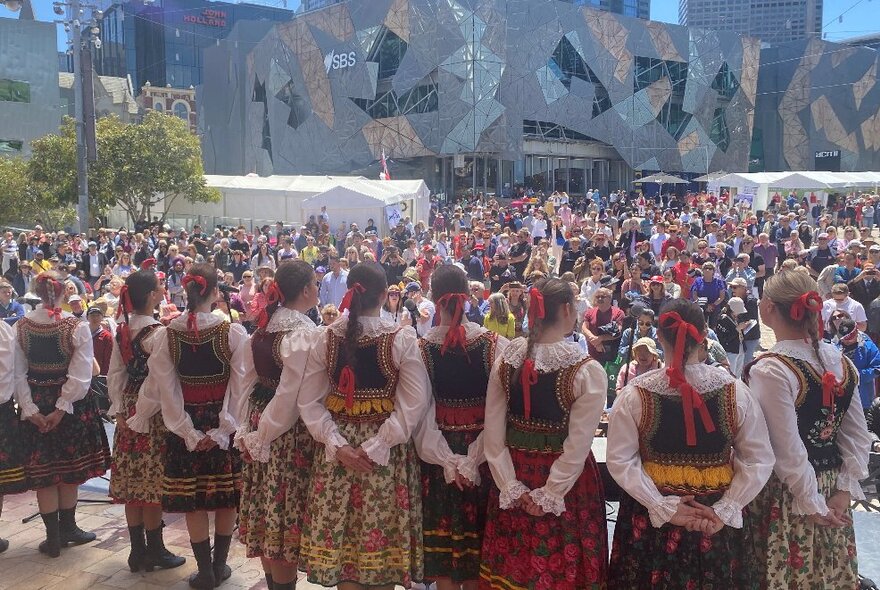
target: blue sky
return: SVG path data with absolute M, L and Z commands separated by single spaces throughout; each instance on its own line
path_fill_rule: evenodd
M 824 0 L 824 32 L 828 40 L 836 40 L 880 32 L 880 0 Z M 678 0 L 652 0 L 652 19 L 676 24 L 678 20 Z M 55 16 L 52 11 L 52 0 L 31 0 L 38 20 L 51 21 Z M 248 0 L 252 3 L 276 6 L 281 6 L 281 0 Z M 66 40 L 62 31 L 59 27 L 59 49 L 64 50 Z M 15 15 L 0 6 L 0 17 L 14 17 Z M 296 8 L 299 4 L 299 0 L 288 0 L 288 8 Z

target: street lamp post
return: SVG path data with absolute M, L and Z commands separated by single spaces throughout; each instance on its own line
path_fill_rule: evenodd
M 80 0 L 69 0 L 69 2 L 55 1 L 52 8 L 56 14 L 63 15 L 66 7 L 70 9 L 70 20 L 64 22 L 66 30 L 70 32 L 70 49 L 73 58 L 74 90 L 74 106 L 77 173 L 77 217 L 79 234 L 87 234 L 89 227 L 88 157 L 86 143 L 85 96 L 92 96 L 92 92 L 84 93 L 84 78 L 86 78 L 83 66 L 83 51 L 87 42 L 97 48 L 101 46 L 96 19 L 102 15 L 95 5 L 82 4 Z M 88 32 L 84 39 L 83 32 L 84 22 L 82 18 L 85 8 L 92 9 L 92 17 L 88 25 Z M 90 74 L 87 78 L 91 84 L 92 78 Z M 93 113 L 93 108 L 88 111 Z

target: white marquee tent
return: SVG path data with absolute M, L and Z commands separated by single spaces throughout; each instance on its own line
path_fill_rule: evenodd
M 814 190 L 824 196 L 828 193 L 848 188 L 876 188 L 880 183 L 880 172 L 842 172 L 806 171 L 790 171 L 788 172 L 739 173 L 728 174 L 709 184 L 714 186 L 735 188 L 737 193 L 753 195 L 753 209 L 758 210 L 766 209 L 773 190 Z
M 334 230 L 341 221 L 363 223 L 371 216 L 380 228 L 385 229 L 387 225 L 386 211 L 400 211 L 403 216 L 409 216 L 414 222 L 421 219 L 427 221 L 430 207 L 430 192 L 423 180 L 399 180 L 385 181 L 368 179 L 363 177 L 325 176 L 276 176 L 261 177 L 253 174 L 245 176 L 227 176 L 205 175 L 207 185 L 218 189 L 222 196 L 218 203 L 190 203 L 178 198 L 166 213 L 168 218 L 193 218 L 223 220 L 251 220 L 255 226 L 280 220 L 288 224 L 305 222 L 310 214 L 317 214 L 325 204 Z M 311 202 L 316 208 L 305 209 L 304 204 L 316 197 L 322 198 Z

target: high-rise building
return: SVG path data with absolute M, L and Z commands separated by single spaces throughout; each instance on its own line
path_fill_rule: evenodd
M 100 75 L 122 77 L 130 76 L 133 88 L 140 88 L 148 81 L 154 86 L 190 87 L 201 83 L 202 59 L 203 49 L 227 37 L 237 21 L 256 21 L 279 22 L 291 19 L 295 13 L 289 10 L 252 4 L 236 4 L 203 0 L 153 0 L 148 3 L 143 1 L 115 2 L 107 7 L 100 22 L 102 47 L 96 51 L 95 68 Z
M 683 25 L 718 30 L 732 31 L 745 35 L 756 37 L 767 43 L 781 43 L 821 35 L 822 25 L 823 0 L 679 0 L 679 22 Z

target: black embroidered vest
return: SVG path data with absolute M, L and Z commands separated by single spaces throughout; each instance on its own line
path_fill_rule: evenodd
M 51 323 L 40 323 L 25 317 L 18 321 L 18 335 L 19 343 L 26 356 L 28 365 L 27 372 L 27 380 L 30 385 L 40 387 L 60 386 L 66 382 L 68 369 L 73 352 L 73 333 L 80 320 L 70 317 Z
M 355 390 L 352 408 L 347 406 L 346 396 L 338 390 L 340 377 L 345 366 L 342 349 L 345 339 L 328 329 L 327 358 L 327 368 L 332 390 L 326 401 L 326 407 L 334 418 L 349 422 L 370 421 L 383 421 L 389 417 L 394 408 L 395 393 L 399 377 L 398 368 L 393 364 L 392 353 L 393 343 L 398 330 L 373 337 L 363 337 L 358 340 L 354 363 L 352 367 L 355 377 Z
M 169 348 L 181 385 L 185 404 L 195 404 L 217 402 L 224 398 L 230 375 L 231 353 L 228 336 L 229 332 L 229 324 L 225 321 L 208 328 L 199 330 L 197 338 L 195 333 L 185 330 L 179 330 L 169 327 L 167 333 Z

